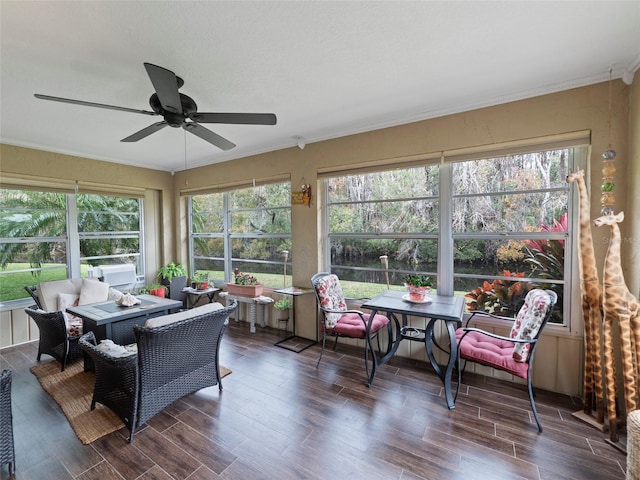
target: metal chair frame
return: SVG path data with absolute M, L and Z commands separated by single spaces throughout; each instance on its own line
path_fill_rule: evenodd
M 374 332 L 370 332 L 371 323 L 365 319 L 365 314 L 359 310 L 330 310 L 323 307 L 322 302 L 318 293 L 317 285 L 319 281 L 330 274 L 329 272 L 318 272 L 310 279 L 316 295 L 317 303 L 322 313 L 322 345 L 320 354 L 316 366 L 318 368 L 323 356 L 327 337 L 335 337 L 333 349 L 335 352 L 339 338 L 348 338 L 365 340 L 365 368 L 368 381 L 367 386 L 370 386 L 372 380 L 369 365 L 369 352 L 371 352 L 371 361 L 377 364 L 377 358 L 372 342 L 375 337 L 379 353 L 381 350 L 380 339 L 378 334 L 379 330 Z M 356 337 L 333 331 L 326 324 L 326 315 L 331 313 L 344 314 L 355 313 L 360 317 L 366 330 L 365 337 Z M 392 333 L 390 320 L 387 324 L 387 328 L 391 339 Z M 344 298 L 347 300 L 366 300 L 365 298 L 355 299 Z M 389 342 L 389 350 L 391 347 L 391 342 Z
M 536 335 L 531 339 L 516 339 L 491 333 L 478 328 L 468 327 L 470 322 L 476 314 L 513 322 L 514 318 L 505 317 L 482 311 L 476 311 L 472 312 L 462 329 L 464 332 L 458 343 L 457 355 L 458 377 L 458 383 L 456 389 L 455 399 L 457 399 L 460 388 L 462 374 L 466 367 L 467 362 L 473 362 L 489 366 L 496 369 L 500 369 L 497 366 L 483 362 L 479 359 L 463 357 L 459 346 L 467 335 L 472 332 L 478 332 L 488 337 L 513 343 L 530 344 L 530 347 L 526 361 L 527 366 L 526 377 L 522 377 L 527 381 L 527 387 L 530 403 L 539 432 L 543 431 L 535 404 L 534 395 L 531 379 L 531 371 L 536 347 L 542 332 L 552 315 L 557 299 L 557 294 L 550 290 L 544 290 L 550 295 L 550 302 L 546 313 Z M 460 362 L 461 358 L 465 360 L 464 366 L 460 369 Z

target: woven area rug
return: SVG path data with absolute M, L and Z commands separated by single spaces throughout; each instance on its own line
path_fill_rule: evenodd
M 31 367 L 31 371 L 39 381 L 44 389 L 56 402 L 61 408 L 77 436 L 83 444 L 88 444 L 106 435 L 124 427 L 122 421 L 108 408 L 98 403 L 94 411 L 90 410 L 91 401 L 95 380 L 94 372 L 84 372 L 83 361 L 77 361 L 67 366 L 63 372 L 60 371 L 60 365 L 56 360 Z M 220 366 L 220 373 L 223 378 L 232 372 L 224 366 Z

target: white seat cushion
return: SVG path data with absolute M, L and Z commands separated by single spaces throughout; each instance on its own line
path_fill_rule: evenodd
M 202 306 L 168 315 L 165 315 L 151 318 L 146 321 L 145 327 L 151 328 L 163 326 L 179 321 L 201 315 L 224 308 L 222 304 L 217 302 L 211 303 Z

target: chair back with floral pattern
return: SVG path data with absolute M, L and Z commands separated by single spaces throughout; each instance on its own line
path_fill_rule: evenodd
M 335 274 L 323 273 L 318 273 L 312 279 L 312 283 L 316 293 L 317 299 L 325 317 L 325 327 L 329 329 L 333 328 L 342 315 L 338 312 L 347 310 L 347 305 L 345 297 L 340 284 L 339 278 Z
M 509 337 L 521 340 L 531 340 L 538 337 L 542 329 L 550 317 L 558 297 L 553 291 L 538 289 L 531 289 L 526 297 L 524 304 L 519 311 L 513 325 Z M 528 360 L 531 343 L 514 343 L 513 359 L 518 362 L 525 362 Z

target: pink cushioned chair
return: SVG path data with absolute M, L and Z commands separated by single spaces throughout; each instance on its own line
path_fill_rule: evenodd
M 323 354 L 327 337 L 335 337 L 334 350 L 336 349 L 338 338 L 345 337 L 365 340 L 365 364 L 368 381 L 367 386 L 372 384 L 377 365 L 377 357 L 373 347 L 372 341 L 375 337 L 378 342 L 378 351 L 380 351 L 380 345 L 378 333 L 383 327 L 390 327 L 389 318 L 383 315 L 376 315 L 372 319 L 370 314 L 366 314 L 358 310 L 348 310 L 346 301 L 338 277 L 334 274 L 323 272 L 314 275 L 311 280 L 322 315 L 320 327 L 322 331 L 322 349 L 316 367 L 318 367 Z M 373 365 L 370 373 L 369 366 L 369 352 L 371 353 Z M 388 351 L 391 347 L 391 342 L 388 342 Z M 388 337 L 391 338 L 391 330 Z
M 466 323 L 466 327 L 457 329 L 456 336 L 458 351 L 458 367 L 460 366 L 460 359 L 471 361 L 501 370 L 526 380 L 532 409 L 539 431 L 543 432 L 535 405 L 531 381 L 531 369 L 536 346 L 541 333 L 552 313 L 557 300 L 557 294 L 551 290 L 533 289 L 527 295 L 524 303 L 515 319 L 495 315 L 480 311 L 473 312 Z M 469 323 L 476 314 L 480 314 L 494 318 L 512 321 L 513 325 L 509 337 L 504 337 L 476 328 L 468 328 Z M 463 368 L 458 369 L 458 383 L 456 391 L 456 399 L 459 391 Z

